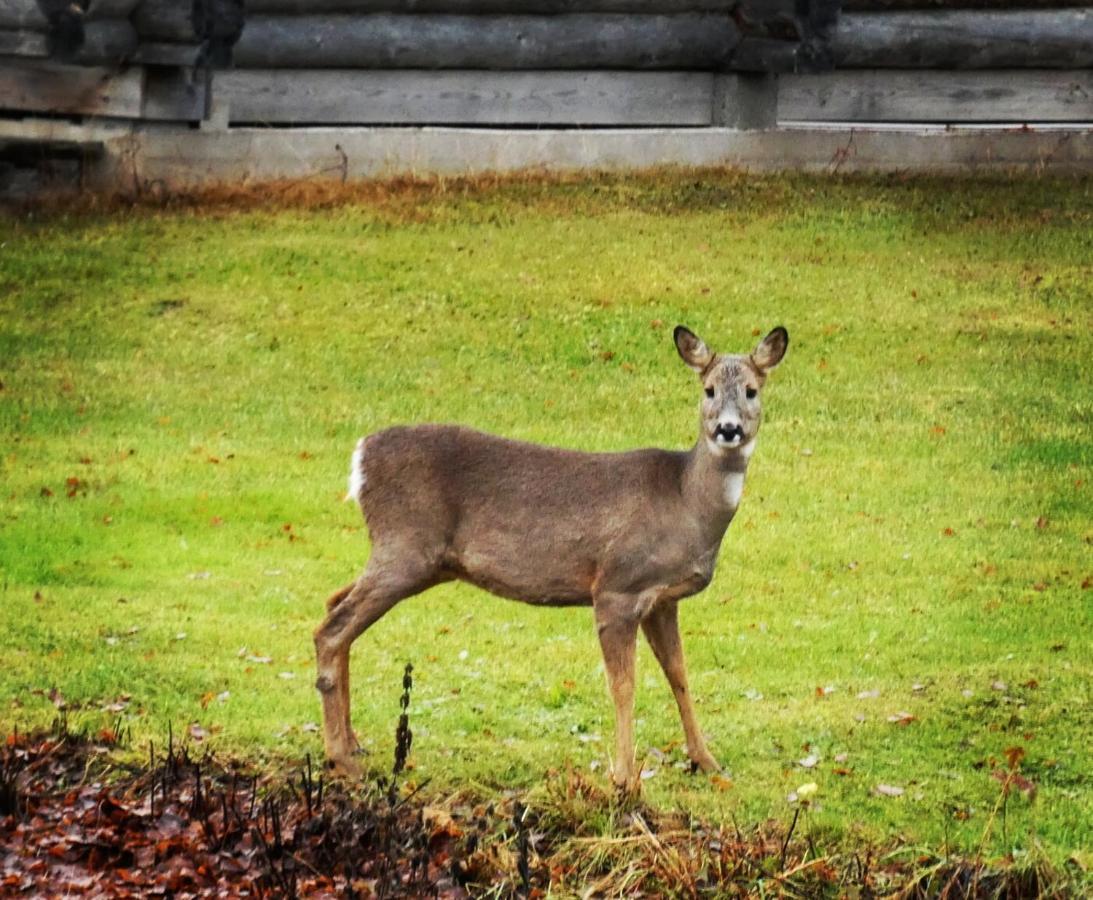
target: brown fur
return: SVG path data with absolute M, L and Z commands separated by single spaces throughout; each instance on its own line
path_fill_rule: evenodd
M 744 397 L 784 355 L 785 330 L 773 331 L 750 357 L 716 357 L 692 333 L 677 328 L 676 341 L 682 358 L 700 373 L 707 396 L 701 405 L 701 438 L 689 453 L 650 449 L 621 453 L 591 454 L 518 442 L 450 425 L 396 427 L 371 435 L 362 443 L 359 474 L 364 477 L 358 499 L 372 538 L 372 555 L 360 579 L 330 597 L 327 617 L 315 634 L 327 756 L 333 765 L 352 771 L 355 742 L 349 722 L 348 655 L 351 642 L 399 601 L 446 580 L 460 579 L 507 598 L 545 606 L 592 605 L 616 711 L 616 756 L 613 775 L 619 785 L 634 784 L 632 723 L 634 647 L 638 628 L 643 629 L 676 696 L 692 761 L 706 771 L 718 768 L 698 728 L 687 686 L 676 609 L 677 601 L 701 590 L 710 582 L 723 535 L 732 517 L 760 419 L 758 399 Z M 739 447 L 718 442 L 718 428 L 728 422 L 740 427 Z

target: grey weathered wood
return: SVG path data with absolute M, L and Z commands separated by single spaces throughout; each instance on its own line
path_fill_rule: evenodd
M 49 45 L 48 36 L 42 32 L 27 30 L 0 30 L 0 56 L 9 56 L 35 58 L 44 58 L 49 56 Z M 0 98 L 0 106 L 4 105 Z
M 188 69 L 156 66 L 145 70 L 140 117 L 145 120 L 154 120 L 184 122 L 197 122 L 201 120 L 204 110 L 204 80 L 201 74 Z
M 28 62 L 24 64 L 0 60 L 0 103 L 4 108 L 39 113 L 131 117 L 139 117 L 141 110 L 142 74 L 136 67 L 121 72 L 114 69 L 72 65 L 63 65 L 51 62 Z
M 0 29 L 7 30 L 18 30 L 25 29 L 43 31 L 48 30 L 48 20 L 37 4 L 36 0 L 0 0 Z
M 215 74 L 213 96 L 227 105 L 232 123 L 293 124 L 335 124 L 616 125 L 708 125 L 711 121 L 712 74 L 695 72 L 535 72 L 311 70 L 291 71 L 236 69 Z
M 778 76 L 767 74 L 743 73 L 720 73 L 712 75 L 712 110 L 711 125 L 743 129 L 763 129 L 775 126 L 779 85 Z
M 84 25 L 84 41 L 73 60 L 86 64 L 96 64 L 115 65 L 127 61 L 137 49 L 137 35 L 134 27 L 128 20 L 110 19 L 106 20 L 87 21 Z
M 140 4 L 143 0 L 91 0 L 86 16 L 89 20 L 120 18 L 128 18 Z M 181 5 L 190 6 L 186 0 L 180 0 Z
M 134 12 L 132 20 L 142 41 L 159 42 L 195 42 L 199 39 L 195 33 L 193 27 L 190 2 L 178 2 L 178 0 L 144 0 Z
M 195 65 L 200 49 L 197 43 L 141 42 L 131 59 L 132 63 L 159 66 L 180 66 L 187 67 Z
M 796 0 L 246 0 L 247 14 L 371 13 L 376 12 L 475 14 L 548 14 L 597 12 L 604 13 L 636 13 L 647 14 L 713 11 L 728 12 L 741 5 L 753 17 L 765 18 L 780 14 L 796 14 Z M 172 0 L 145 0 L 151 4 L 165 4 Z
M 934 71 L 852 70 L 813 76 L 786 76 L 781 80 L 778 101 L 778 121 L 917 122 L 959 123 L 988 122 L 1093 122 L 1093 71 L 1034 70 L 953 72 Z
M 376 14 L 363 16 L 250 17 L 233 54 L 238 67 L 296 67 L 537 69 L 611 68 L 628 69 L 711 69 L 726 65 L 740 36 L 728 17 L 704 14 L 653 16 L 601 14 L 544 16 L 420 16 Z
M 46 31 L 50 25 L 36 0 L 0 0 L 0 29 L 26 29 Z M 85 20 L 92 21 L 100 19 L 124 19 L 130 16 L 141 0 L 92 0 L 83 17 Z M 190 6 L 185 1 L 175 5 Z
M 797 71 L 797 60 L 800 44 L 793 42 L 751 37 L 745 37 L 739 43 L 732 54 L 731 69 L 749 72 L 768 72 L 773 73 Z
M 834 37 L 835 62 L 838 68 L 951 68 L 962 69 L 1023 67 L 1040 68 L 1081 68 L 1093 66 L 1093 8 L 1079 9 L 987 11 L 973 10 L 950 10 L 843 14 L 837 24 Z

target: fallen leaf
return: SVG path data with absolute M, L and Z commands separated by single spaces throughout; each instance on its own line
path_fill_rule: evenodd
M 917 720 L 917 717 L 908 712 L 900 711 L 887 717 L 888 722 L 902 726 L 906 726 Z
M 820 761 L 820 757 L 815 754 L 809 754 L 808 756 L 798 761 L 797 764 L 802 767 L 808 769 L 814 768 Z
M 860 700 L 869 699 L 875 699 L 879 697 L 880 693 L 878 689 L 872 689 L 859 692 L 856 698 Z
M 885 784 L 878 784 L 875 788 L 875 793 L 882 796 L 893 797 L 898 797 L 904 795 L 904 789 L 901 787 Z
M 196 722 L 192 722 L 189 726 L 188 730 L 190 735 L 195 741 L 200 742 L 204 740 L 208 736 L 208 732 Z
M 730 790 L 734 787 L 733 781 L 729 778 L 720 774 L 715 774 L 710 777 L 710 782 L 716 787 L 718 791 L 724 792 Z
M 431 830 L 431 837 L 435 838 L 444 835 L 457 838 L 461 836 L 462 832 L 449 812 L 442 808 L 426 806 L 422 810 L 422 823 Z

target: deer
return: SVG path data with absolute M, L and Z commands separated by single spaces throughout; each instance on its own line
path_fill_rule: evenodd
M 738 508 L 761 420 L 761 394 L 768 375 L 781 361 L 788 347 L 787 329 L 776 326 L 748 354 L 719 354 L 682 324 L 673 331 L 678 355 L 698 376 L 701 386 L 699 437 L 689 451 L 650 449 L 602 453 L 584 452 L 516 441 L 449 424 L 398 425 L 361 438 L 352 455 L 347 498 L 358 502 L 371 538 L 371 551 L 362 575 L 327 599 L 327 614 L 314 635 L 327 769 L 336 774 L 360 778 L 359 747 L 350 719 L 349 656 L 352 643 L 401 601 L 445 581 L 460 580 L 504 598 L 545 606 L 591 606 L 615 714 L 615 739 L 611 779 L 620 790 L 636 790 L 633 713 L 637 633 L 643 631 L 677 703 L 692 770 L 713 774 L 721 770 L 698 724 L 689 687 L 678 621 L 678 601 L 702 591 L 711 581 L 724 535 Z

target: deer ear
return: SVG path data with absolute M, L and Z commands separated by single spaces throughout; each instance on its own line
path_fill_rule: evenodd
M 783 358 L 788 346 L 788 333 L 784 327 L 778 326 L 771 331 L 757 346 L 751 355 L 751 361 L 761 372 L 765 372 L 777 366 Z
M 704 342 L 696 335 L 684 326 L 680 325 L 674 329 L 674 340 L 680 356 L 687 365 L 697 372 L 702 373 L 713 359 L 713 354 Z

